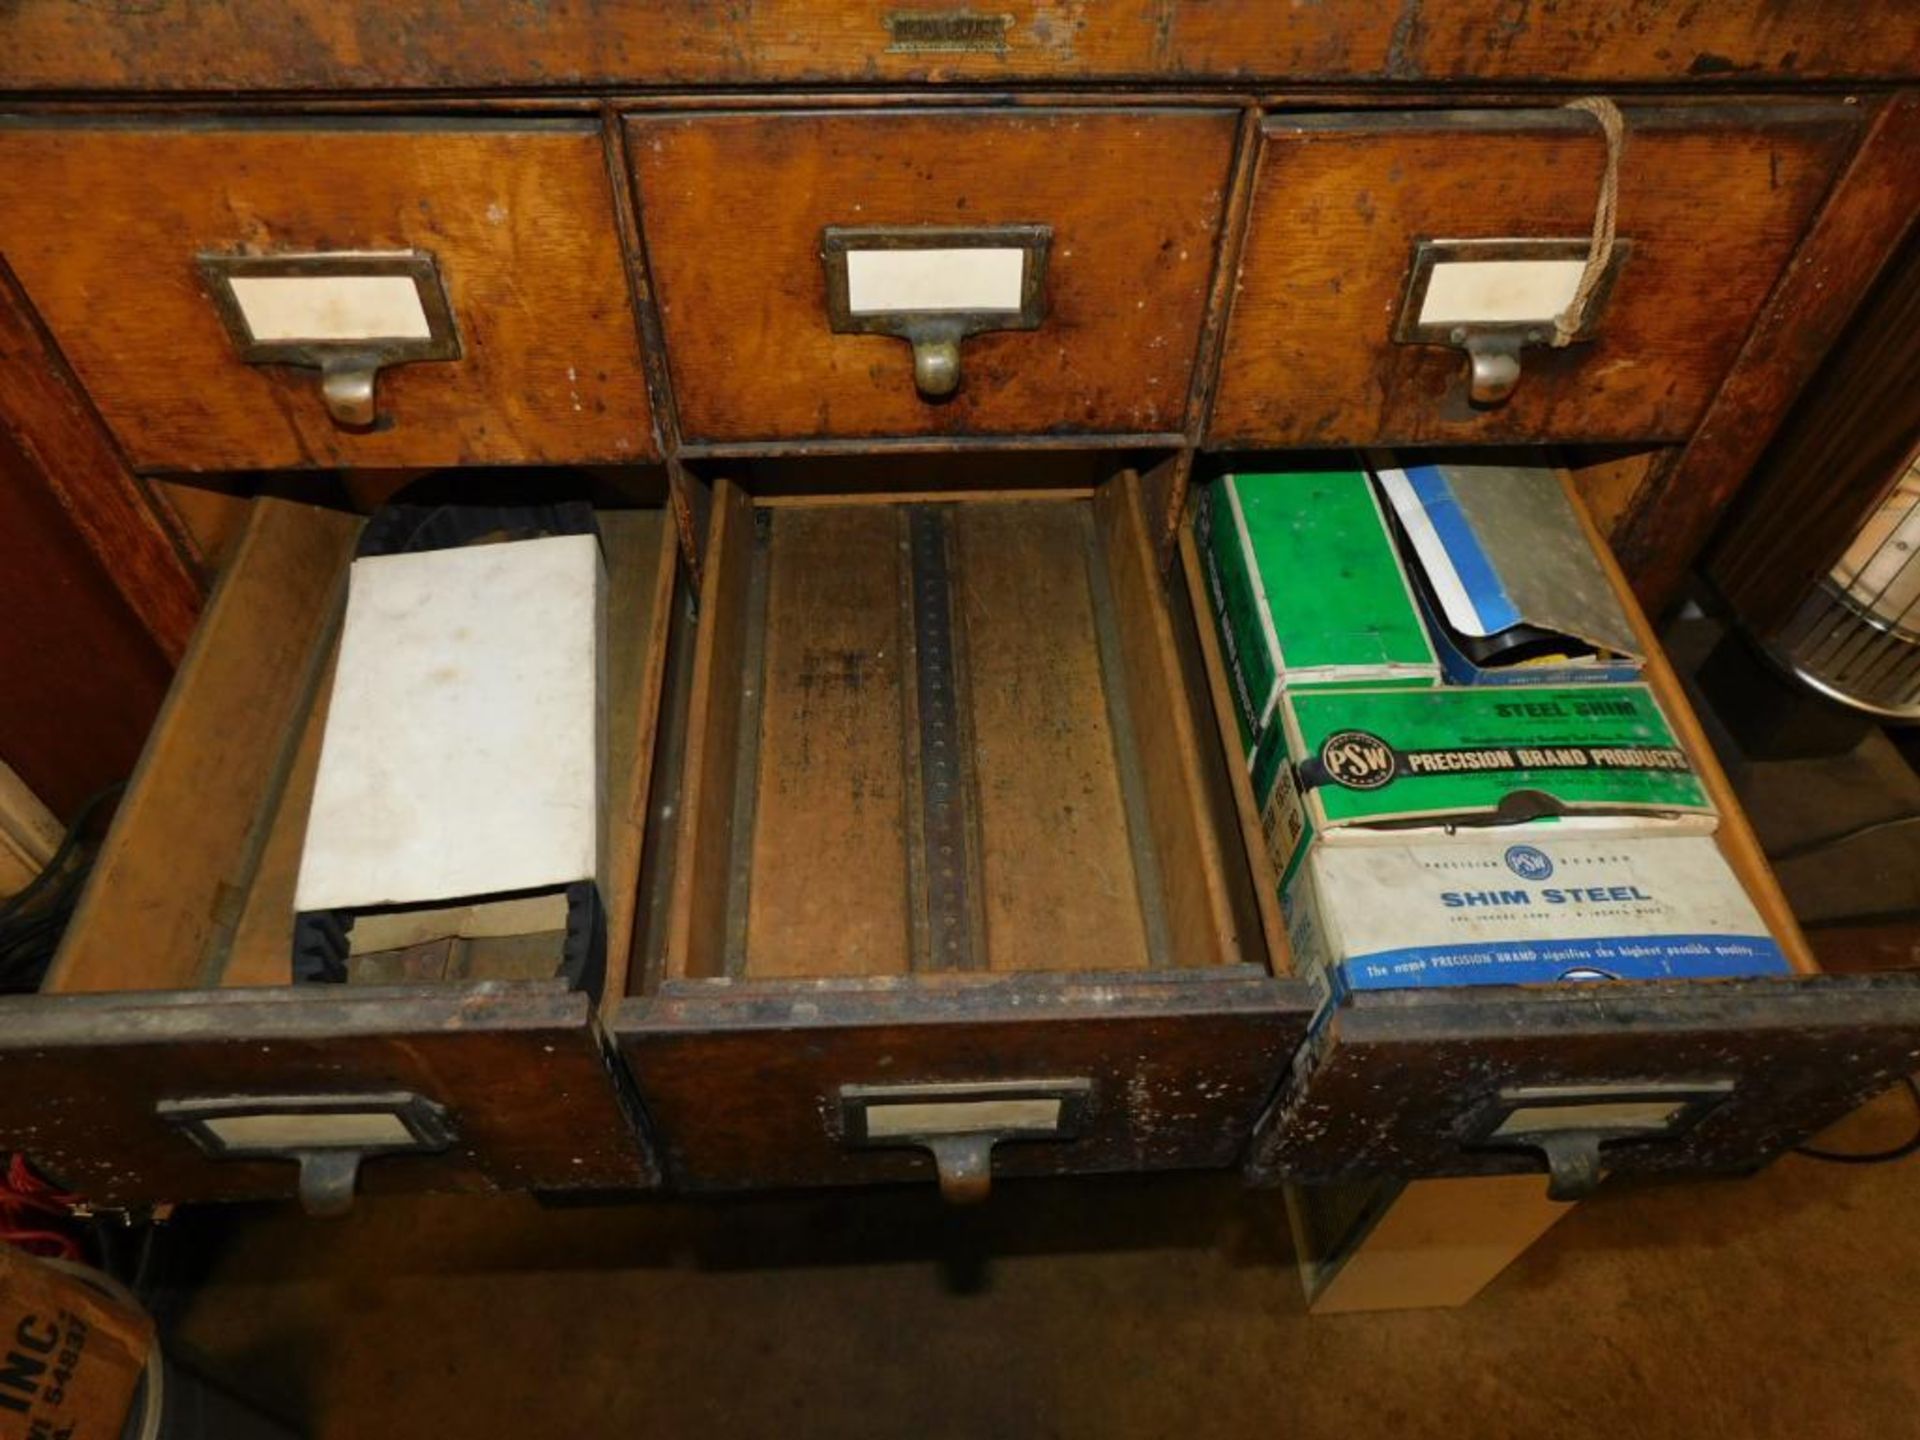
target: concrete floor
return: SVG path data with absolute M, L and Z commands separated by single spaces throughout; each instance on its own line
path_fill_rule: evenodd
M 1292 1266 L 1281 1199 L 1219 1175 L 1004 1184 L 981 1211 L 944 1211 L 931 1193 L 905 1190 L 545 1211 L 522 1197 L 372 1199 L 336 1223 L 273 1211 L 244 1220 L 178 1326 L 177 1344 L 222 1378 L 321 1437 L 670 1436 L 1030 1436 L 1487 1437 L 1723 1440 L 1920 1435 L 1920 1162 L 1847 1168 L 1791 1157 L 1751 1181 L 1603 1187 L 1464 1310 L 1308 1319 Z M 1871 1149 L 1913 1132 L 1913 1102 L 1892 1094 L 1837 1127 L 1827 1142 Z
M 1464 1310 L 1308 1319 L 1296 1277 L 1280 1195 L 1246 1190 L 1229 1174 L 1002 1184 L 980 1211 L 947 1211 L 927 1189 L 548 1210 L 522 1197 L 365 1198 L 343 1222 L 308 1222 L 290 1210 L 233 1216 L 220 1256 L 176 1327 L 175 1348 L 316 1437 L 775 1436 L 975 1437 L 1445 1437 L 1449 1440 L 1726 1440 L 1920 1437 L 1920 1161 L 1865 1169 L 1790 1157 L 1746 1182 L 1603 1186 Z M 1920 805 L 1920 782 L 1878 738 L 1854 756 L 1811 765 L 1736 767 L 1736 779 L 1770 848 Z M 1808 918 L 1857 913 L 1920 881 L 1912 832 L 1798 862 L 1786 880 Z M 1906 1140 L 1918 1122 L 1911 1098 L 1896 1091 L 1821 1137 L 1832 1148 L 1875 1149 Z

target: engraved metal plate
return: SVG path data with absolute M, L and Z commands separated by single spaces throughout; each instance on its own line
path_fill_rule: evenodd
M 961 10 L 927 11 L 905 9 L 889 12 L 884 20 L 889 36 L 888 51 L 894 53 L 1004 53 L 1008 47 L 1008 37 L 1015 18 L 1010 14 Z

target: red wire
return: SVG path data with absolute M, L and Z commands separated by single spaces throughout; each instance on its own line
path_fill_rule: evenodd
M 58 1189 L 34 1173 L 22 1154 L 10 1154 L 4 1179 L 0 1181 L 0 1242 L 15 1244 L 34 1253 L 45 1253 L 49 1247 L 62 1259 L 78 1260 L 84 1256 L 80 1246 L 71 1235 L 33 1223 L 42 1215 L 66 1221 L 80 1198 Z

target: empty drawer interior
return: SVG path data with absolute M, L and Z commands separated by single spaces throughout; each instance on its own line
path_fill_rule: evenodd
M 1152 556 L 1141 482 L 1126 472 L 1091 488 L 1030 497 L 754 499 L 723 480 L 716 491 L 679 767 L 681 804 L 662 922 L 666 980 L 882 977 L 951 972 L 1124 972 L 1269 961 L 1213 720 Z

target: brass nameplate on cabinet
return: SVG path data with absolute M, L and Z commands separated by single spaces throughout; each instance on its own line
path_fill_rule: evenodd
M 884 21 L 889 35 L 888 51 L 895 53 L 1004 53 L 1008 47 L 1008 36 L 1014 16 L 1003 13 L 990 14 L 970 11 L 926 11 L 898 10 L 888 14 Z
M 241 359 L 253 364 L 285 364 L 319 369 L 323 399 L 333 420 L 345 429 L 367 429 L 376 423 L 375 382 L 380 369 L 389 365 L 459 358 L 463 350 L 434 256 L 422 251 L 375 252 L 346 251 L 270 255 L 202 254 L 196 262 Z

